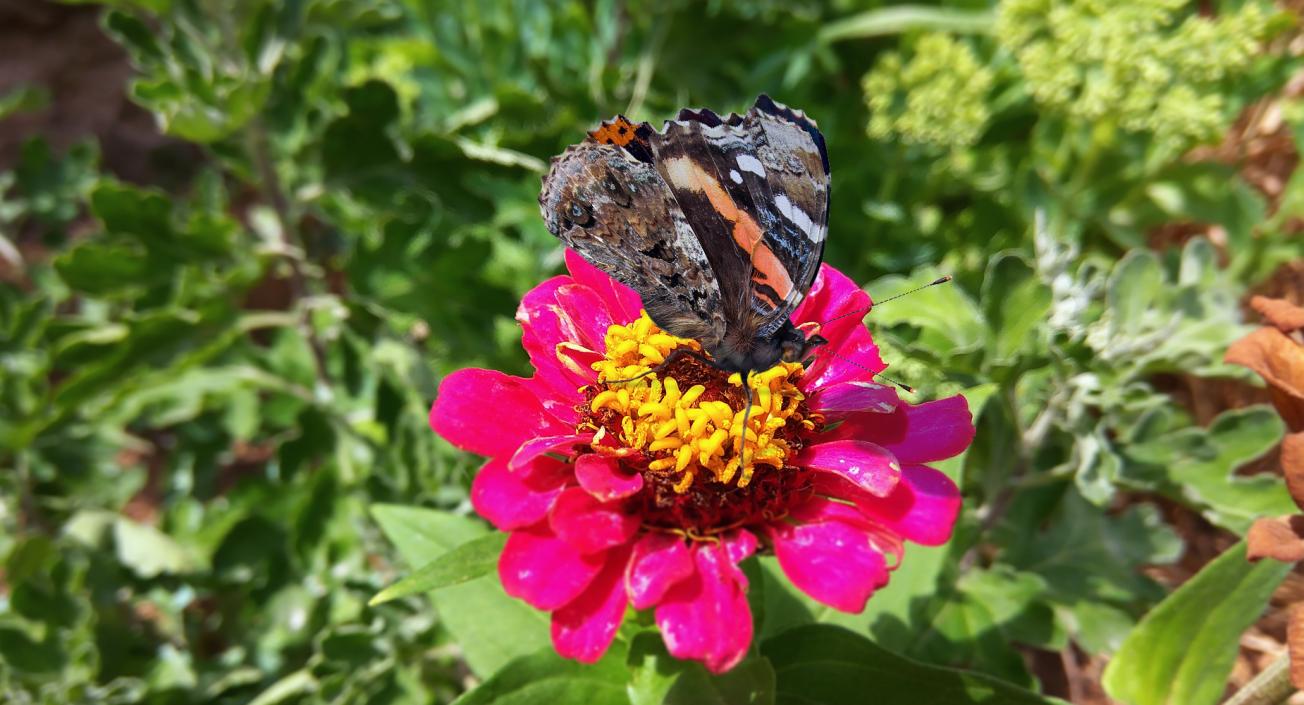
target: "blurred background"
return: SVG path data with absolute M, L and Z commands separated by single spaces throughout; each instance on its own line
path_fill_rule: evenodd
M 547 643 L 540 626 L 447 619 L 422 597 L 367 608 L 368 598 L 408 570 L 369 512 L 375 504 L 412 505 L 469 516 L 466 492 L 478 462 L 435 438 L 425 419 L 441 374 L 471 365 L 529 374 L 513 315 L 521 294 L 561 268 L 562 250 L 540 221 L 536 200 L 547 159 L 617 112 L 658 125 L 685 106 L 744 111 L 761 91 L 817 119 L 829 146 L 833 188 L 827 258 L 879 299 L 949 272 L 957 282 L 886 305 L 867 319 L 896 378 L 918 388 L 917 401 L 963 391 L 980 422 L 974 448 L 946 467 L 965 489 L 966 511 L 949 547 L 915 553 L 863 616 L 825 615 L 912 659 L 978 670 L 1076 702 L 1105 703 L 1100 671 L 1144 613 L 1244 532 L 1255 515 L 1291 513 L 1274 450 L 1284 428 L 1249 372 L 1221 363 L 1226 346 L 1252 328 L 1245 303 L 1254 292 L 1304 301 L 1304 179 L 1297 169 L 1304 119 L 1300 2 L 1040 0 L 894 5 L 856 0 L 464 0 L 117 0 L 101 3 L 6 0 L 0 10 L 0 701 L 15 703 L 446 703 L 524 648 Z M 1242 683 L 1284 648 L 1281 610 L 1273 608 L 1242 641 L 1231 682 Z M 1289 579 L 1274 605 L 1304 595 Z

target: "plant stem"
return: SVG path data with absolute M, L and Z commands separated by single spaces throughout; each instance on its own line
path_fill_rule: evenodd
M 1290 653 L 1284 653 L 1276 660 L 1227 700 L 1225 705 L 1279 705 L 1297 691 L 1290 680 Z
M 311 349 L 318 379 L 325 384 L 329 382 L 325 347 L 317 335 L 309 318 L 310 312 L 303 307 L 303 299 L 310 293 L 308 281 L 300 257 L 306 257 L 307 250 L 297 228 L 297 219 L 291 211 L 291 205 L 272 160 L 271 143 L 266 127 L 260 119 L 255 119 L 250 124 L 248 135 L 248 148 L 262 188 L 274 211 L 285 242 L 298 252 L 291 252 L 287 258 L 291 272 L 291 290 L 295 306 L 302 308 L 301 330 Z

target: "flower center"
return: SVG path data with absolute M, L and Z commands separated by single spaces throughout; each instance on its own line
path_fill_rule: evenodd
M 641 503 L 646 525 L 707 535 L 758 519 L 781 516 L 796 496 L 810 491 L 808 474 L 786 462 L 801 449 L 805 436 L 822 428 L 822 419 L 811 413 L 797 384 L 805 368 L 799 363 L 779 363 L 774 368 L 751 374 L 745 391 L 740 373 L 727 374 L 686 351 L 702 356 L 700 344 L 662 332 L 645 313 L 628 325 L 612 325 L 606 334 L 606 357 L 592 366 L 598 373 L 598 383 L 581 388 L 587 403 L 581 409 L 580 430 L 597 432 L 593 449 L 620 458 L 626 469 L 644 476 L 644 490 L 633 500 Z

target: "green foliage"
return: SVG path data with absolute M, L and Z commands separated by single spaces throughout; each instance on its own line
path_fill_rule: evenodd
M 1271 568 L 1244 569 L 1230 553 L 1170 598 L 1142 569 L 1176 560 L 1183 546 L 1149 500 L 1160 496 L 1233 533 L 1292 506 L 1276 478 L 1236 472 L 1276 444 L 1283 427 L 1267 408 L 1204 411 L 1172 391 L 1195 379 L 1247 376 L 1220 363 L 1227 344 L 1247 331 L 1238 302 L 1299 247 L 1287 233 L 1304 200 L 1304 180 L 1296 170 L 1273 205 L 1233 169 L 1188 152 L 1217 141 L 1243 107 L 1275 93 L 1298 66 L 1274 35 L 1294 20 L 1264 4 L 1047 0 L 871 6 L 854 3 L 436 0 L 115 0 L 102 3 L 101 26 L 132 58 L 131 97 L 188 156 L 184 164 L 151 164 L 143 184 L 117 175 L 115 150 L 92 139 L 33 138 L 16 151 L 0 182 L 0 701 L 19 703 L 518 703 L 567 701 L 658 703 L 934 702 L 1043 702 L 1023 648 L 1118 653 L 1107 684 L 1126 703 L 1206 698 L 1189 676 L 1226 671 L 1226 646 L 1262 606 Z M 471 365 L 528 373 L 513 315 L 521 294 L 560 269 L 562 251 L 539 220 L 536 199 L 546 160 L 613 113 L 658 122 L 686 105 L 741 111 L 760 91 L 808 112 L 827 135 L 835 185 L 827 259 L 882 298 L 948 273 L 956 281 L 877 308 L 868 320 L 896 377 L 920 390 L 915 400 L 963 392 L 979 424 L 970 452 L 940 465 L 965 491 L 964 515 L 947 547 L 914 547 L 863 615 L 842 615 L 812 602 L 786 582 L 770 555 L 748 563 L 757 646 L 738 669 L 721 677 L 669 657 L 645 614 L 630 618 L 604 661 L 584 667 L 552 655 L 546 616 L 505 595 L 491 569 L 502 540 L 472 515 L 466 495 L 477 461 L 434 437 L 425 420 L 441 374 Z M 59 87 L 28 84 L 0 96 L 0 118 L 58 108 Z M 1215 594 L 1221 619 L 1189 620 L 1191 595 Z M 1304 140 L 1304 109 L 1285 101 L 1281 119 Z M 1162 225 L 1210 234 L 1163 247 Z
M 780 680 L 778 703 L 841 703 L 871 693 L 888 702 L 980 703 L 992 701 L 1015 704 L 1043 704 L 1051 701 L 989 677 L 923 665 L 897 656 L 850 632 L 830 626 L 799 627 L 768 642 L 762 651 L 771 661 Z
M 992 72 L 982 65 L 966 45 L 943 34 L 929 34 L 920 38 L 915 47 L 916 55 L 906 62 L 896 51 L 885 54 L 863 81 L 863 89 L 870 112 L 868 134 L 875 139 L 941 147 L 962 148 L 972 145 L 981 135 L 990 116 L 987 96 L 993 82 Z
M 380 592 L 368 603 L 372 606 L 395 599 L 455 585 L 490 574 L 495 569 L 507 537 L 504 532 L 484 535 L 460 545 L 419 569 L 409 576 Z
M 1152 134 L 1159 148 L 1176 152 L 1192 143 L 1214 140 L 1234 115 L 1223 88 L 1244 78 L 1257 56 L 1260 42 L 1267 36 L 1271 11 L 1253 1 L 1214 19 L 1202 18 L 1182 0 L 1148 0 L 1126 3 L 1094 1 L 1008 0 L 1000 5 L 996 32 L 1004 48 L 1015 55 L 1029 91 L 1042 106 L 1078 121 L 1112 121 L 1125 130 Z
M 1230 672 L 1238 652 L 1239 635 L 1259 617 L 1272 593 L 1289 571 L 1291 566 L 1267 560 L 1253 566 L 1246 561 L 1244 544 L 1238 544 L 1208 565 L 1149 615 L 1128 638 L 1106 671 L 1104 685 L 1111 696 L 1122 701 L 1147 705 L 1179 702 L 1212 705 L 1223 698 L 1225 676 Z

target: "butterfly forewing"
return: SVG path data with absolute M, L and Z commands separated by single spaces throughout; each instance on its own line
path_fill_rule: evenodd
M 649 315 L 660 327 L 679 336 L 697 339 L 708 349 L 719 344 L 726 329 L 717 282 L 699 240 L 665 187 L 655 168 L 623 151 L 590 140 L 574 146 L 554 161 L 539 201 L 549 230 L 592 264 L 638 292 Z

